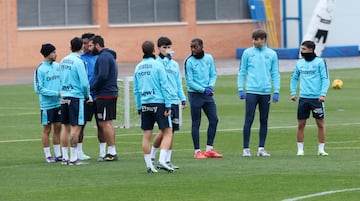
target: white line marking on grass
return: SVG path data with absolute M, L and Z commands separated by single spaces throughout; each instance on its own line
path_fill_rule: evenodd
M 326 195 L 338 193 L 353 191 L 357 191 L 360 190 L 360 188 L 350 188 L 352 189 L 348 189 L 336 190 L 323 192 L 312 194 L 307 195 L 293 198 L 285 199 L 281 201 L 295 201 L 309 198 L 314 197 L 316 197 Z

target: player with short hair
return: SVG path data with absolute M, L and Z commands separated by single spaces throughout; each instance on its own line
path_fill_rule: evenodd
M 318 130 L 318 155 L 322 156 L 326 156 L 329 154 L 324 150 L 325 144 L 325 135 L 326 135 L 324 118 L 325 118 L 324 104 L 328 88 L 329 88 L 330 82 L 329 74 L 325 60 L 317 56 L 314 51 L 316 44 L 312 41 L 304 41 L 301 45 L 301 54 L 303 58 L 298 60 L 292 75 L 290 85 L 291 100 L 296 102 L 297 98 L 296 93 L 299 81 L 300 82 L 299 89 L 299 98 L 297 114 L 298 123 L 297 132 L 297 145 L 298 149 L 297 156 L 303 156 L 304 154 L 303 146 L 304 142 L 304 131 L 307 119 L 308 119 L 311 111 L 313 116 L 315 119 Z
M 210 54 L 204 52 L 203 47 L 203 40 L 199 38 L 193 38 L 190 45 L 191 51 L 191 55 L 186 58 L 184 62 L 185 79 L 188 90 L 188 95 L 191 111 L 192 127 L 191 131 L 195 155 L 194 153 L 194 159 L 217 158 L 221 158 L 224 156 L 218 153 L 213 147 L 214 140 L 216 135 L 218 120 L 216 105 L 214 98 L 214 87 L 216 82 L 217 76 L 214 59 Z M 207 135 L 206 150 L 204 154 L 201 152 L 200 145 L 200 134 L 199 130 L 201 122 L 201 109 L 205 112 L 209 123 L 207 131 Z
M 156 121 L 162 133 L 162 138 L 160 146 L 160 155 L 158 164 L 163 168 L 160 168 L 169 172 L 173 172 L 175 170 L 166 163 L 166 155 L 171 145 L 172 137 L 172 125 L 170 117 L 171 113 L 171 99 L 172 93 L 168 81 L 165 69 L 161 63 L 155 59 L 154 51 L 155 53 L 154 43 L 151 41 L 146 41 L 142 43 L 143 60 L 137 64 L 134 72 L 133 81 L 134 87 L 133 91 L 136 102 L 137 110 L 141 117 L 141 128 L 143 131 L 142 147 L 145 161 L 148 173 L 156 173 L 157 171 L 154 167 L 152 162 L 150 153 L 151 149 L 150 143 L 153 132 L 153 128 Z
M 80 59 L 80 53 L 82 52 L 83 42 L 81 38 L 75 37 L 70 41 L 72 53 L 63 58 L 60 64 L 61 72 L 61 93 L 62 97 L 61 104 L 61 121 L 64 126 L 62 134 L 62 142 L 63 160 L 62 164 L 67 165 L 79 165 L 86 164 L 78 160 L 78 151 L 77 147 L 79 140 L 80 131 L 85 124 L 84 110 L 85 100 L 92 101 L 90 94 L 90 88 L 85 66 L 84 62 Z M 69 137 L 70 139 L 70 159 L 68 153 L 68 149 Z
M 48 43 L 42 45 L 40 52 L 44 56 L 44 60 L 42 62 L 37 68 L 34 73 L 34 89 L 35 93 L 39 94 L 39 98 L 41 114 L 41 124 L 43 125 L 42 138 L 43 150 L 45 155 L 45 159 L 47 163 L 51 163 L 63 160 L 62 159 L 60 144 L 60 134 L 61 130 L 60 115 L 60 98 L 61 94 L 60 89 L 60 71 L 59 64 L 55 62 L 57 57 L 55 45 Z M 52 140 L 54 151 L 55 158 L 52 157 L 50 149 L 50 141 L 49 137 L 53 127 L 53 133 Z
M 259 106 L 259 117 L 260 121 L 259 140 L 257 156 L 270 157 L 269 153 L 265 151 L 265 145 L 268 127 L 268 118 L 270 107 L 272 88 L 273 92 L 272 102 L 275 103 L 279 101 L 280 81 L 280 76 L 278 62 L 278 57 L 276 52 L 266 46 L 267 34 L 264 30 L 259 29 L 254 31 L 252 34 L 252 40 L 253 46 L 245 50 L 242 55 L 238 76 L 238 94 L 240 99 L 245 99 L 245 119 L 243 129 L 243 157 L 251 157 L 249 145 L 251 131 L 251 127 L 253 122 L 257 105 Z
M 172 133 L 171 145 L 166 156 L 166 163 L 171 167 L 175 169 L 179 169 L 179 167 L 175 165 L 171 162 L 172 150 L 173 143 L 174 137 L 174 133 L 179 130 L 179 102 L 183 110 L 186 106 L 186 99 L 183 88 L 182 83 L 182 79 L 180 70 L 179 65 L 172 57 L 173 53 L 171 46 L 172 46 L 172 41 L 167 37 L 160 37 L 157 42 L 157 45 L 159 50 L 159 54 L 156 59 L 158 61 L 162 63 L 164 67 L 167 74 L 168 82 L 173 93 L 172 97 L 171 106 Z M 156 153 L 160 145 L 163 135 L 161 130 L 154 139 L 152 148 L 151 149 L 151 157 L 154 162 Z M 160 169 L 162 168 L 159 164 L 158 167 Z

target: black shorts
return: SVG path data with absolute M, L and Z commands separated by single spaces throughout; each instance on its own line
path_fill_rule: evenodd
M 301 98 L 300 97 L 298 105 L 297 118 L 300 119 L 308 119 L 310 114 L 310 110 L 312 112 L 313 118 L 318 119 L 323 119 L 325 114 L 324 109 L 324 104 L 317 99 Z
M 93 116 L 95 116 L 96 119 L 96 102 L 94 101 L 93 103 L 89 104 L 85 103 L 85 120 L 90 122 L 91 121 Z
M 68 97 L 66 97 L 61 99 L 61 123 L 64 124 L 69 124 L 74 126 L 77 125 L 81 126 L 85 124 L 85 114 L 84 110 L 85 100 L 83 99 Z
M 60 122 L 61 120 L 61 112 L 60 108 L 62 107 L 56 107 L 58 108 L 54 108 L 46 110 L 41 110 L 41 124 L 45 126 L 53 123 Z
M 156 121 L 160 130 L 167 128 L 172 127 L 171 119 L 170 116 L 166 117 L 164 116 L 165 108 L 165 104 L 153 103 L 155 104 L 144 104 L 142 105 L 141 118 L 141 129 L 144 130 L 153 130 L 153 128 Z
M 101 98 L 97 98 L 96 101 L 96 118 L 100 121 L 115 120 L 116 118 L 116 112 L 117 98 L 111 98 L 107 99 Z
M 172 104 L 171 107 L 171 115 L 172 127 L 173 131 L 178 131 L 179 129 L 179 105 L 175 104 Z

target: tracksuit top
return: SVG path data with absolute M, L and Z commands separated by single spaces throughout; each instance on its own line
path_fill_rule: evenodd
M 112 50 L 106 48 L 101 51 L 100 52 L 94 66 L 94 81 L 91 85 L 91 91 L 95 91 L 97 97 L 103 96 L 101 97 L 103 98 L 110 97 L 117 97 L 118 95 L 118 85 L 117 81 L 118 75 L 118 67 L 116 61 L 116 52 Z
M 74 52 L 67 55 L 69 56 L 64 57 L 60 63 L 61 75 L 61 89 L 62 97 L 70 97 L 84 99 L 88 98 L 90 94 L 90 90 L 88 78 L 84 63 L 79 54 Z
M 94 55 L 90 53 L 86 52 L 85 52 L 81 54 L 80 57 L 85 63 L 86 68 L 89 82 L 90 83 L 90 87 L 94 82 L 94 69 L 96 61 L 98 57 L 98 55 Z M 96 97 L 95 92 L 93 91 L 91 91 L 92 98 L 95 99 Z
M 198 59 L 191 55 L 184 61 L 184 65 L 185 79 L 188 90 L 188 92 L 203 93 L 204 93 L 205 89 L 205 88 L 209 86 L 214 87 L 216 82 L 217 76 L 215 65 L 213 57 L 209 54 L 205 53 L 203 57 L 199 59 Z
M 299 79 L 300 81 L 300 86 L 299 97 L 306 98 L 318 98 L 321 96 L 326 96 L 330 83 L 328 69 L 324 59 L 319 57 L 315 57 L 312 61 L 307 61 L 304 59 L 300 59 L 297 63 L 291 77 L 290 88 L 291 95 L 296 95 L 297 88 Z
M 167 57 L 161 58 L 159 55 L 156 59 L 156 60 L 162 63 L 165 68 L 167 75 L 169 87 L 171 88 L 173 93 L 172 98 L 171 104 L 174 104 L 178 105 L 180 101 L 186 101 L 186 99 L 183 88 L 182 83 L 182 77 L 180 71 L 179 64 L 175 61 L 172 59 L 168 59 Z
M 37 68 L 34 73 L 34 89 L 35 93 L 39 94 L 40 109 L 42 110 L 46 110 L 55 108 L 60 107 L 60 100 L 59 93 L 61 88 L 60 81 L 60 70 L 59 65 L 56 61 L 51 63 L 44 61 L 42 61 L 42 62 Z
M 134 96 L 136 101 L 137 109 L 140 110 L 142 104 L 157 103 L 165 103 L 165 108 L 171 108 L 171 100 L 173 92 L 170 88 L 168 79 L 163 64 L 151 57 L 147 58 L 144 58 L 140 63 L 136 65 L 133 78 L 133 88 Z
M 243 53 L 240 64 L 238 75 L 238 91 L 245 91 L 246 88 L 246 93 L 249 93 L 261 95 L 267 95 L 271 94 L 273 87 L 274 93 L 279 93 L 280 89 L 280 76 L 278 64 L 278 57 L 275 51 L 267 47 L 258 48 L 254 47 L 251 47 L 246 49 Z

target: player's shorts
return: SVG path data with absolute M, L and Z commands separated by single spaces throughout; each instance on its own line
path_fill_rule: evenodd
M 46 110 L 41 110 L 41 124 L 45 126 L 53 123 L 60 122 L 61 120 L 61 112 L 60 108 L 62 107 L 56 107 L 58 108 L 54 108 Z
M 323 119 L 325 114 L 324 108 L 324 104 L 317 99 L 301 98 L 299 100 L 298 107 L 297 118 L 300 119 L 308 119 L 310 114 L 310 110 L 312 112 L 313 118 L 318 119 Z
M 97 98 L 96 101 L 96 118 L 100 121 L 115 120 L 116 118 L 116 106 L 117 98 L 111 98 L 107 99 L 101 98 Z
M 61 99 L 61 123 L 64 124 L 77 125 L 81 126 L 85 124 L 85 115 L 84 108 L 85 102 L 84 104 L 84 99 L 74 98 L 70 97 L 66 97 Z
M 164 116 L 165 108 L 165 104 L 153 103 L 155 104 L 144 104 L 142 105 L 141 116 L 141 129 L 144 130 L 153 130 L 153 129 L 155 122 L 157 122 L 159 129 L 163 129 L 167 128 L 172 127 L 171 119 L 170 116 L 166 117 Z
M 96 119 L 96 103 L 95 101 L 91 104 L 87 104 L 85 101 L 85 120 L 90 122 L 91 121 L 93 116 L 95 116 Z
M 172 127 L 173 131 L 178 131 L 179 129 L 179 105 L 175 104 L 172 104 L 171 107 L 171 115 Z

